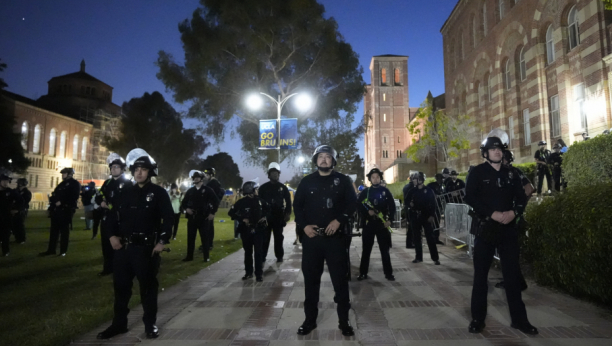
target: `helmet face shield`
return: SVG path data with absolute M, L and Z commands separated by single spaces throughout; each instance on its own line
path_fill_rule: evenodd
M 157 164 L 153 158 L 144 150 L 140 148 L 136 148 L 129 152 L 127 156 L 126 163 L 130 170 L 133 176 L 137 167 L 141 167 L 149 169 L 148 177 L 158 176 L 158 169 Z
M 254 194 L 255 192 L 259 187 L 258 178 L 255 179 L 250 181 L 245 182 L 242 187 L 242 193 L 245 195 Z
M 337 153 L 335 149 L 328 145 L 322 145 L 318 147 L 317 147 L 314 152 L 311 160 L 313 164 L 314 165 L 318 167 L 317 163 L 319 154 L 324 153 L 326 153 L 330 155 L 332 159 L 332 168 L 336 165 L 337 159 Z
M 125 169 L 126 165 L 126 164 L 125 160 L 118 154 L 116 153 L 112 153 L 107 157 L 106 162 L 112 170 L 112 166 L 116 164 L 118 165 L 123 169 Z

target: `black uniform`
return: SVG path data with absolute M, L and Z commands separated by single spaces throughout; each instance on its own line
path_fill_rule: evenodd
M 423 261 L 422 236 L 422 229 L 424 229 L 425 235 L 431 258 L 435 262 L 439 260 L 439 257 L 436 244 L 436 240 L 433 234 L 433 225 L 429 220 L 430 216 L 435 218 L 436 199 L 434 191 L 424 185 L 421 189 L 417 187 L 412 189 L 408 193 L 406 203 L 409 209 L 408 214 L 409 221 L 413 234 L 413 241 L 416 253 L 415 260 Z
M 14 190 L 19 193 L 23 201 L 22 207 L 17 214 L 13 215 L 13 232 L 15 239 L 17 243 L 22 243 L 26 241 L 25 225 L 24 224 L 26 218 L 29 210 L 29 204 L 32 198 L 32 194 L 27 188 L 19 189 Z
M 434 218 L 437 225 L 439 228 L 442 215 L 444 213 L 445 205 L 445 199 L 436 197 L 436 209 Z M 436 181 L 428 184 L 427 187 L 433 190 L 436 196 L 441 196 L 447 193 L 446 187 L 443 183 L 441 184 Z M 439 239 L 440 233 L 440 229 L 436 228 L 433 232 L 434 238 L 437 244 L 443 244 Z
M 10 251 L 10 245 L 9 245 L 11 230 L 11 221 L 14 216 L 10 211 L 17 211 L 17 216 L 23 207 L 23 200 L 21 196 L 17 191 L 10 188 L 6 188 L 1 190 L 0 191 L 0 240 L 2 243 L 2 251 L 3 255 L 8 255 Z
M 478 227 L 473 227 L 476 231 L 474 250 L 474 278 L 471 307 L 473 320 L 484 321 L 487 313 L 488 273 L 497 247 L 503 265 L 502 269 L 511 318 L 513 324 L 522 324 L 528 322 L 525 307 L 521 297 L 520 283 L 519 250 L 516 221 L 523 214 L 526 198 L 520 179 L 506 167 L 502 165 L 499 171 L 495 170 L 489 163 L 484 163 L 475 167 L 468 180 L 465 199 L 466 203 L 472 207 L 476 215 L 473 220 Z M 507 226 L 489 219 L 495 211 L 503 212 L 513 210 L 517 217 Z
M 106 203 L 108 208 L 98 208 L 99 212 L 103 213 L 101 225 L 101 242 L 103 257 L 103 273 L 113 273 L 114 254 L 115 252 L 112 247 L 109 239 L 111 235 L 111 224 L 112 218 L 107 218 L 108 214 L 114 212 L 118 203 L 122 193 L 134 185 L 123 174 L 116 179 L 112 178 L 107 180 L 104 182 L 95 198 L 96 204 L 101 205 L 102 201 Z
M 442 195 L 446 193 L 447 192 L 445 184 L 441 184 L 436 181 L 435 181 L 428 184 L 427 187 L 433 190 L 436 195 Z
M 55 254 L 58 238 L 60 236 L 60 254 L 65 254 L 68 248 L 70 227 L 74 213 L 77 207 L 77 203 L 81 190 L 81 186 L 78 181 L 70 177 L 60 183 L 55 189 L 49 201 L 50 203 L 49 209 L 51 220 L 51 224 L 50 239 L 46 254 Z M 57 201 L 61 202 L 60 206 L 56 206 Z
M 274 252 L 278 262 L 282 262 L 284 256 L 283 241 L 284 240 L 283 231 L 284 226 L 286 226 L 285 217 L 290 215 L 292 210 L 291 201 L 291 197 L 288 189 L 283 183 L 270 181 L 259 187 L 259 197 L 268 203 L 271 210 L 268 219 L 268 226 L 265 231 L 263 249 L 263 260 L 265 260 L 269 247 L 272 233 L 274 236 Z
M 158 285 L 157 276 L 161 259 L 158 254 L 152 256 L 153 249 L 157 243 L 168 244 L 172 231 L 174 215 L 167 191 L 157 185 L 148 182 L 142 187 L 136 184 L 128 187 L 124 186 L 123 191 L 111 210 L 107 215 L 107 220 L 110 224 L 111 236 L 120 237 L 123 245 L 119 250 L 115 250 L 113 268 L 115 298 L 113 326 L 126 330 L 128 321 L 127 316 L 129 312 L 128 304 L 132 294 L 132 286 L 134 277 L 138 278 L 140 289 L 141 300 L 144 312 L 143 319 L 146 331 L 151 330 L 156 321 Z
M 81 199 L 85 212 L 85 218 L 86 230 L 92 229 L 93 224 L 93 210 L 92 199 L 96 193 L 96 188 L 88 185 L 84 187 L 81 193 Z
M 541 193 L 543 182 L 543 178 L 546 177 L 548 189 L 552 188 L 551 181 L 551 176 L 550 171 L 548 166 L 551 153 L 549 150 L 546 149 L 542 150 L 537 150 L 534 156 L 535 159 L 541 161 L 545 162 L 547 164 L 543 164 L 537 163 L 537 174 L 538 178 L 537 191 L 538 194 L 542 194 Z
M 208 187 L 212 189 L 216 195 L 219 202 L 222 200 L 225 193 L 225 191 L 221 186 L 220 181 L 213 177 L 206 185 Z M 213 246 L 214 236 L 214 220 L 210 220 L 209 222 L 208 220 L 209 226 L 208 239 L 209 249 L 212 249 L 214 245 Z
M 348 314 L 350 307 L 348 283 L 348 261 L 344 236 L 341 232 L 349 221 L 349 217 L 355 212 L 356 196 L 350 177 L 334 171 L 329 176 L 321 176 L 318 171 L 303 178 L 298 187 L 294 199 L 294 210 L 296 223 L 303 247 L 302 268 L 305 284 L 305 298 L 304 307 L 306 318 L 305 323 L 310 325 L 315 324 L 318 314 L 318 307 L 321 277 L 324 270 L 324 263 L 327 263 L 335 293 L 334 301 L 338 304 L 337 309 L 338 316 L 340 321 L 348 322 Z M 309 225 L 314 225 L 324 229 L 334 220 L 340 221 L 341 226 L 332 237 L 324 236 L 317 236 L 310 238 L 304 234 L 304 228 Z
M 263 274 L 263 248 L 267 225 L 265 221 L 260 222 L 261 219 L 269 217 L 270 209 L 266 201 L 258 197 L 252 197 L 246 196 L 237 201 L 230 209 L 228 213 L 232 220 L 239 221 L 238 231 L 240 234 L 245 253 L 244 262 L 246 276 L 252 276 L 254 271 L 256 278 L 261 278 Z M 249 220 L 249 225 L 243 222 L 244 218 Z
M 549 162 L 552 166 L 552 175 L 554 182 L 554 187 L 557 192 L 559 192 L 561 187 L 562 165 L 563 158 L 562 157 L 562 153 L 558 152 L 554 152 L 550 154 Z
M 452 203 L 464 203 L 462 198 L 464 194 L 463 189 L 465 189 L 465 182 L 460 179 L 456 179 L 456 181 L 453 181 L 452 178 L 449 178 L 446 183 L 446 191 L 451 195 L 448 195 L 447 202 Z
M 412 248 L 414 247 L 413 240 L 413 234 L 412 229 L 409 223 L 408 214 L 408 208 L 409 210 L 407 199 L 407 195 L 409 191 L 413 188 L 414 188 L 414 183 L 411 181 L 403 187 L 404 208 L 406 217 L 406 248 Z
M 212 246 L 210 234 L 212 232 L 212 222 L 208 219 L 208 215 L 216 213 L 219 205 L 219 200 L 212 188 L 202 185 L 199 189 L 194 186 L 187 191 L 181 205 L 181 210 L 189 209 L 193 210 L 193 215 L 185 214 L 188 221 L 188 237 L 187 260 L 193 259 L 196 235 L 199 231 L 203 252 L 203 257 L 205 261 L 209 259 L 209 250 Z
M 374 243 L 374 238 L 376 237 L 382 257 L 383 271 L 386 276 L 391 276 L 393 273 L 389 252 L 391 240 L 391 233 L 377 215 L 370 217 L 369 212 L 372 208 L 362 203 L 367 199 L 372 205 L 374 210 L 383 214 L 386 220 L 394 220 L 395 216 L 395 204 L 393 196 L 389 190 L 385 187 L 379 186 L 373 186 L 365 189 L 360 193 L 357 199 L 357 209 L 361 217 L 363 247 L 360 268 L 360 275 L 367 275 L 370 261 L 370 256 Z

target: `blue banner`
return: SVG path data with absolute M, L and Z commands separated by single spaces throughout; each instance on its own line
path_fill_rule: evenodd
M 281 119 L 280 144 L 280 149 L 297 149 L 298 134 L 297 123 L 297 118 L 292 118 L 288 119 Z
M 260 140 L 260 149 L 274 149 L 277 145 L 276 141 L 277 133 L 277 120 L 260 120 L 259 124 Z

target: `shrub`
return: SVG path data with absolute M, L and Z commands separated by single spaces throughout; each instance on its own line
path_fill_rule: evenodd
M 612 151 L 612 135 L 600 135 L 587 141 L 577 142 L 571 145 L 563 156 L 563 162 L 562 167 L 563 171 L 563 175 L 568 184 L 568 188 L 570 188 L 607 183 L 612 183 Z
M 533 184 L 535 181 L 537 171 L 536 170 L 536 165 L 535 161 L 530 163 L 517 164 L 513 164 L 513 166 L 520 169 Z
M 599 184 L 577 189 L 571 189 L 555 198 L 546 200 L 539 205 L 533 203 L 529 205 L 526 215 L 528 236 L 525 241 L 523 258 L 532 265 L 534 275 L 539 284 L 554 286 L 578 297 L 585 297 L 612 307 L 612 265 L 612 243 L 609 239 L 612 235 L 612 215 L 609 211 L 612 204 L 612 184 Z

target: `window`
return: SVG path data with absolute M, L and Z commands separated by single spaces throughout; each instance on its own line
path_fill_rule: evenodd
M 83 86 L 81 86 L 81 93 L 84 94 L 85 94 L 85 87 Z
M 460 35 L 460 61 L 463 61 L 464 59 L 464 39 L 463 30 Z
M 397 143 L 400 143 L 400 136 L 398 136 L 397 139 Z
M 492 101 L 492 79 L 490 75 L 489 74 L 485 80 L 487 84 L 485 86 L 485 92 L 487 96 L 489 102 Z
M 60 148 L 59 157 L 61 158 L 65 158 L 66 152 L 66 146 L 67 136 L 66 131 L 64 131 L 61 133 L 60 140 Z
M 49 153 L 48 151 L 49 156 L 55 156 L 56 144 L 56 139 L 57 133 L 55 129 L 51 129 L 49 139 Z
M 558 95 L 557 95 L 550 97 L 549 103 L 550 113 L 550 117 L 552 121 L 552 127 L 553 137 L 555 137 L 560 136 L 561 132 L 560 125 L 560 121 L 559 106 Z
M 91 88 L 90 87 L 86 87 L 86 93 L 88 96 L 91 92 Z
M 504 75 L 505 79 L 504 82 L 506 90 L 510 90 L 511 88 L 511 69 L 510 71 L 511 65 L 510 60 L 509 58 L 506 62 L 505 67 L 505 71 Z
M 482 20 L 483 36 L 486 36 L 487 32 L 487 14 L 486 3 L 483 3 L 482 12 Z
M 478 80 L 475 84 L 475 88 L 477 96 L 478 106 L 478 107 L 482 107 L 483 105 L 483 87 L 479 81 Z
M 88 138 L 86 137 L 84 137 L 82 141 L 81 152 L 81 159 L 82 161 L 86 161 L 86 156 L 87 148 Z
M 509 146 L 512 146 L 513 141 L 515 137 L 514 134 L 514 123 L 512 115 L 508 120 L 508 124 L 509 132 L 508 130 L 509 142 Z
M 505 13 L 504 12 L 504 0 L 498 0 L 499 12 L 499 18 L 500 20 L 503 19 Z
M 400 70 L 396 68 L 395 70 L 394 68 L 394 82 L 396 85 L 400 85 L 401 84 L 400 77 Z
M 40 153 L 40 143 L 41 131 L 41 127 L 38 123 L 35 127 L 34 131 L 33 146 L 33 153 L 37 153 L 36 154 Z
M 568 17 L 568 28 L 569 46 L 570 50 L 576 47 L 580 42 L 580 34 L 579 29 L 578 14 L 575 5 L 570 11 Z
M 386 114 L 383 114 L 383 121 L 386 122 Z
M 40 176 L 36 175 L 35 182 L 35 186 L 33 186 L 37 188 L 38 187 L 38 183 L 39 177 Z
M 549 64 L 551 64 L 555 59 L 554 43 L 553 36 L 553 27 L 554 26 L 550 25 L 547 30 L 546 35 L 546 42 L 547 62 Z
M 386 101 L 386 93 L 383 93 L 383 101 Z
M 50 185 L 51 189 L 53 186 L 53 182 L 54 178 L 52 176 L 50 179 Z
M 519 57 L 520 63 L 519 61 L 520 71 L 520 75 L 521 81 L 525 80 L 526 78 L 526 67 L 525 52 L 525 48 L 523 47 L 520 52 Z
M 77 160 L 78 158 L 78 152 L 79 136 L 77 135 L 75 135 L 73 141 L 73 148 L 72 158 L 73 160 Z
M 21 144 L 24 150 L 27 150 L 28 148 L 29 127 L 29 126 L 27 122 L 23 122 L 21 129 Z
M 383 137 L 383 142 L 386 144 L 387 143 L 386 136 Z
M 584 130 L 588 129 L 587 116 L 585 106 L 585 90 L 583 83 L 574 86 L 574 96 L 576 111 L 580 117 L 581 128 Z
M 382 85 L 386 85 L 387 83 L 387 79 L 386 70 L 387 69 L 383 68 L 381 70 L 381 83 Z
M 530 118 L 529 109 L 524 109 L 523 112 L 523 118 L 524 138 L 524 145 L 527 145 L 526 146 L 531 144 L 531 135 Z
M 473 47 L 476 47 L 477 39 L 477 34 L 476 21 L 476 17 L 472 18 L 472 43 Z

